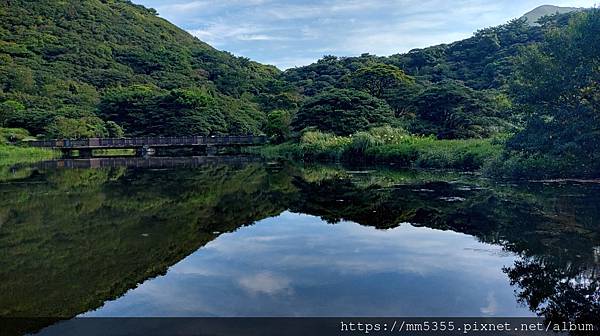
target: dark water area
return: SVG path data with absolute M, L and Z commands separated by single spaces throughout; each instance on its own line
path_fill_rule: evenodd
M 47 317 L 65 319 L 81 316 L 105 317 L 174 316 L 180 317 L 309 316 L 539 316 L 556 321 L 597 321 L 600 314 L 600 184 L 579 182 L 541 183 L 499 183 L 469 174 L 399 170 L 382 167 L 355 168 L 266 162 L 246 156 L 149 161 L 140 159 L 56 161 L 2 172 L 0 182 L 0 317 Z M 36 330 L 43 326 L 33 322 L 25 330 Z

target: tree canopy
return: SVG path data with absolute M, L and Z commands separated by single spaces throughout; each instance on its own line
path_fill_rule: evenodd
M 325 132 L 330 132 L 339 135 L 348 135 L 360 130 L 364 130 L 377 125 L 393 122 L 394 115 L 388 104 L 384 101 L 361 91 L 349 89 L 330 89 L 310 99 L 309 99 L 302 105 L 295 118 L 292 125 L 295 130 L 299 131 L 305 128 L 312 127 Z
M 385 94 L 394 89 L 405 86 L 413 85 L 414 79 L 406 75 L 402 70 L 395 66 L 387 64 L 378 63 L 360 69 L 350 74 L 350 84 L 351 86 L 360 90 L 364 90 L 373 96 L 379 98 L 384 98 Z
M 521 113 L 529 120 L 525 129 L 514 137 L 509 143 L 509 149 L 532 155 L 542 155 L 557 158 L 571 166 L 590 173 L 600 171 L 600 71 L 600 14 L 600 10 L 595 9 L 576 14 L 571 18 L 567 27 L 559 29 L 555 27 L 549 30 L 543 43 L 525 49 L 519 59 L 516 76 L 511 86 L 511 92 Z
M 433 134 L 440 138 L 470 138 L 485 137 L 497 132 L 503 123 L 500 119 L 502 107 L 496 103 L 491 94 L 471 89 L 456 81 L 445 81 L 426 87 L 415 99 L 414 104 L 416 111 L 416 117 L 411 123 L 411 130 L 416 133 Z

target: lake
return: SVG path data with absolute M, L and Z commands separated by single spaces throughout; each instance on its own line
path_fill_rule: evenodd
M 600 184 L 585 181 L 539 182 L 496 182 L 471 174 L 393 169 L 389 167 L 350 167 L 264 162 L 255 158 L 227 157 L 212 159 L 198 158 L 59 161 L 3 170 L 0 174 L 0 317 L 113 317 L 168 316 L 187 317 L 304 316 L 465 316 L 537 316 L 566 320 L 597 319 L 600 311 Z M 45 325 L 39 321 L 27 327 L 34 331 Z

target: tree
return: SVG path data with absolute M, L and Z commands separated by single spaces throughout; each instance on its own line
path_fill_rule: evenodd
M 152 86 L 135 85 L 130 87 L 113 89 L 106 93 L 100 107 L 100 114 L 104 119 L 113 121 L 120 125 L 131 135 L 188 135 L 231 134 L 254 134 L 261 133 L 260 128 L 265 122 L 265 114 L 259 110 L 256 104 L 249 102 L 249 98 L 236 99 L 220 94 L 209 88 L 190 88 L 165 91 Z
M 112 121 L 108 121 L 105 123 L 105 127 L 107 131 L 109 137 L 114 138 L 120 138 L 124 137 L 125 133 L 123 129 L 116 123 Z
M 313 127 L 325 132 L 330 132 L 339 135 L 348 135 L 358 131 L 365 130 L 378 125 L 389 123 L 394 121 L 394 115 L 388 104 L 384 101 L 361 91 L 349 89 L 329 89 L 323 93 L 307 100 L 301 107 L 292 124 L 294 130 L 299 131 L 308 127 Z
M 59 138 L 76 139 L 81 138 L 104 137 L 109 135 L 104 121 L 97 117 L 85 117 L 76 119 L 61 117 L 56 117 L 46 128 L 46 133 L 49 138 Z
M 596 175 L 600 170 L 600 93 L 600 33 L 600 9 L 593 9 L 572 15 L 567 27 L 550 27 L 542 44 L 525 48 L 518 60 L 518 66 L 515 77 L 511 83 L 511 92 L 519 111 L 528 119 L 527 127 L 508 142 L 508 149 L 529 155 L 543 155 L 564 162 L 581 173 Z
M 164 111 L 160 104 L 167 93 L 154 86 L 146 85 L 134 85 L 129 87 L 119 87 L 108 90 L 103 97 L 100 106 L 100 115 L 103 119 L 112 121 L 124 127 L 131 135 L 152 134 L 160 134 L 160 130 L 163 126 L 168 116 L 162 115 Z
M 272 138 L 276 142 L 282 142 L 286 140 L 290 137 L 291 133 L 291 129 L 292 115 L 290 111 L 282 110 L 276 110 L 271 112 L 267 116 L 267 124 L 265 128 L 266 134 Z
M 358 70 L 350 75 L 350 85 L 355 88 L 360 90 L 364 90 L 373 96 L 379 98 L 384 98 L 385 93 L 395 88 L 410 86 L 414 83 L 414 79 L 406 74 L 399 68 L 395 66 L 382 63 L 377 63 L 362 68 Z
M 456 81 L 445 81 L 428 87 L 415 98 L 414 104 L 417 114 L 417 119 L 412 122 L 411 131 L 424 134 L 434 134 L 439 138 L 451 139 L 458 138 L 485 137 L 492 133 L 489 127 L 494 125 L 494 118 L 496 114 L 492 101 L 482 93 L 469 88 Z
M 8 92 L 17 92 L 19 91 L 28 93 L 32 91 L 35 86 L 35 82 L 33 73 L 31 69 L 27 67 L 17 66 L 12 64 L 5 68 L 7 73 L 3 76 L 0 76 L 0 84 L 4 84 L 0 86 L 0 87 L 4 86 L 4 90 Z M 5 72 L 3 68 L 1 72 Z
M 7 122 L 10 118 L 15 116 L 16 114 L 21 112 L 25 110 L 25 106 L 19 102 L 10 100 L 0 103 L 0 127 L 6 126 Z
M 224 112 L 227 108 L 225 106 L 224 98 L 203 89 L 196 88 L 194 89 L 180 89 L 171 91 L 169 95 L 165 97 L 161 103 L 167 111 L 165 111 L 167 124 L 166 122 L 164 133 L 169 134 L 206 135 L 210 134 L 227 133 L 232 121 L 228 120 Z M 231 107 L 236 114 L 241 113 L 241 107 Z

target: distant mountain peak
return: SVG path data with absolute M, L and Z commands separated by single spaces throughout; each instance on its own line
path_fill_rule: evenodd
M 548 15 L 561 14 L 573 12 L 582 10 L 582 8 L 570 7 L 562 7 L 551 5 L 542 5 L 538 7 L 523 15 L 522 18 L 525 18 L 527 22 L 531 25 L 538 25 L 537 21 L 541 18 Z

